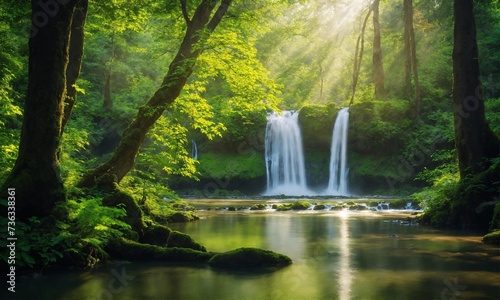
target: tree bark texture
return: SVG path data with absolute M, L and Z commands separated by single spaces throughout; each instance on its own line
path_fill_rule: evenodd
M 375 0 L 373 3 L 373 25 L 374 29 L 373 52 L 373 71 L 375 91 L 375 98 L 380 98 L 384 97 L 385 93 L 385 88 L 384 84 L 385 78 L 382 58 L 381 39 L 380 27 L 379 18 L 379 12 L 380 0 Z
M 469 175 L 476 175 L 488 169 L 491 164 L 487 159 L 498 157 L 500 153 L 500 144 L 498 138 L 491 130 L 485 118 L 483 91 L 481 86 L 475 21 L 473 10 L 473 0 L 455 0 L 454 13 L 455 20 L 454 31 L 453 66 L 453 100 L 454 114 L 455 144 L 458 156 L 460 176 L 463 180 Z
M 220 22 L 229 7 L 231 0 L 222 0 L 212 17 L 212 13 L 219 1 L 203 0 L 190 19 L 184 1 L 180 1 L 184 18 L 187 22 L 187 27 L 184 38 L 176 55 L 171 63 L 161 86 L 144 106 L 140 108 L 136 116 L 126 129 L 118 145 L 109 161 L 88 173 L 79 182 L 79 187 L 90 187 L 96 185 L 98 179 L 104 175 L 108 178 L 112 177 L 119 183 L 134 165 L 141 146 L 145 139 L 148 131 L 163 113 L 168 106 L 178 97 L 192 72 L 196 62 L 203 49 L 203 44 Z
M 86 20 L 88 8 L 88 0 L 80 0 L 77 5 L 74 12 L 71 28 L 70 44 L 69 49 L 69 60 L 66 72 L 66 86 L 67 92 L 65 101 L 64 114 L 62 124 L 62 132 L 70 118 L 72 110 L 76 101 L 76 97 L 77 93 L 75 85 L 80 73 L 81 65 L 83 56 L 84 42 L 84 27 Z
M 74 9 L 79 0 L 69 1 L 63 6 L 54 1 L 52 6 L 42 8 L 43 1 L 31 0 L 33 27 L 32 36 L 29 41 L 29 56 L 28 87 L 25 102 L 24 113 L 18 157 L 13 169 L 2 189 L 2 193 L 9 188 L 16 188 L 16 212 L 17 216 L 24 219 L 33 216 L 43 217 L 49 215 L 57 202 L 65 200 L 65 193 L 63 184 L 59 175 L 59 154 L 60 138 L 62 130 L 62 119 L 64 112 L 64 102 L 66 98 L 66 70 L 69 58 L 69 45 L 71 26 Z

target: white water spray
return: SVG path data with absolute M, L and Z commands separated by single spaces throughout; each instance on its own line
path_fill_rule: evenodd
M 348 177 L 347 154 L 347 143 L 348 129 L 349 115 L 348 108 L 343 108 L 338 113 L 334 126 L 332 137 L 330 165 L 330 174 L 328 186 L 325 194 L 332 195 L 348 195 Z
M 267 183 L 266 195 L 306 195 L 311 194 L 306 185 L 306 180 L 304 159 L 302 143 L 302 138 L 298 121 L 298 112 L 288 111 L 283 111 L 282 114 L 273 113 L 269 115 L 266 129 L 265 146 L 265 152 Z
M 198 150 L 197 145 L 194 139 L 192 139 L 192 146 L 191 153 L 191 157 L 195 159 L 198 159 Z

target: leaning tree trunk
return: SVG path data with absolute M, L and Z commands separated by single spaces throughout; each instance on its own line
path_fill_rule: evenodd
M 373 71 L 375 90 L 375 98 L 380 98 L 384 97 L 385 93 L 384 78 L 384 72 L 382 59 L 381 38 L 380 32 L 379 13 L 379 8 L 380 0 L 375 0 L 373 4 L 373 25 L 374 29 L 373 52 Z
M 476 31 L 473 9 L 473 0 L 455 0 L 454 12 L 455 16 L 453 60 L 453 96 L 455 139 L 455 144 L 458 155 L 460 176 L 463 180 L 469 175 L 476 175 L 488 169 L 491 164 L 486 159 L 499 157 L 499 140 L 491 130 L 485 119 L 484 101 L 480 77 Z
M 62 124 L 62 132 L 70 118 L 72 110 L 76 101 L 77 90 L 75 85 L 80 73 L 83 54 L 84 38 L 84 27 L 86 20 L 88 8 L 88 0 L 80 0 L 77 5 L 74 12 L 71 28 L 69 55 L 69 60 L 66 73 L 66 88 L 67 90 L 65 102 L 64 113 Z
M 44 9 L 40 6 L 44 2 L 31 0 L 33 27 L 32 36 L 29 42 L 29 57 L 28 86 L 24 109 L 24 113 L 18 157 L 13 169 L 2 189 L 2 193 L 6 192 L 8 188 L 14 188 L 16 192 L 16 205 L 15 209 L 17 216 L 24 219 L 33 216 L 43 217 L 49 215 L 57 202 L 65 200 L 65 193 L 63 184 L 59 175 L 59 161 L 58 156 L 64 109 L 64 101 L 66 97 L 66 70 L 68 63 L 69 42 L 73 13 L 78 0 L 70 1 L 63 6 L 56 3 Z
M 196 10 L 192 18 L 189 18 L 186 6 L 186 2 L 181 0 L 183 16 L 187 24 L 186 33 L 179 49 L 169 68 L 161 86 L 144 106 L 140 108 L 137 115 L 125 131 L 118 145 L 109 161 L 85 175 L 79 182 L 78 187 L 90 187 L 96 185 L 99 178 L 107 178 L 107 184 L 111 180 L 119 183 L 131 169 L 135 163 L 136 158 L 149 130 L 172 102 L 178 97 L 188 78 L 192 73 L 197 59 L 201 53 L 203 43 L 215 29 L 226 12 L 232 0 L 223 0 L 214 15 L 210 17 L 218 1 L 203 0 Z

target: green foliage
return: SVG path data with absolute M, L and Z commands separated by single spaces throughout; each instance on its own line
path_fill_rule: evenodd
M 107 257 L 107 254 L 103 248 L 110 240 L 121 236 L 126 232 L 130 230 L 131 226 L 120 220 L 127 215 L 124 208 L 103 206 L 101 197 L 97 196 L 89 197 L 78 200 L 68 200 L 68 204 L 69 215 L 67 224 L 62 224 L 61 236 L 66 240 L 66 247 L 65 251 L 70 258 L 76 261 L 77 264 L 85 268 L 92 267 L 100 260 Z
M 27 222 L 15 221 L 15 235 L 17 238 L 15 250 L 15 265 L 21 268 L 44 268 L 54 263 L 63 257 L 65 241 L 63 235 L 57 233 L 57 230 L 50 226 L 48 220 L 41 220 L 32 216 Z M 6 263 L 10 260 L 8 251 L 2 251 L 0 258 Z M 7 229 L 8 225 L 8 219 L 2 216 L 0 219 L 0 225 Z M 7 232 L 3 230 L 0 236 L 2 240 L 7 241 Z
M 257 178 L 265 175 L 265 168 L 263 156 L 255 152 L 250 152 L 237 155 L 233 154 L 215 153 L 204 153 L 200 155 L 200 170 L 202 178 L 207 178 L 230 179 L 234 178 L 249 179 Z
M 408 137 L 408 133 L 409 129 L 412 124 L 408 115 L 409 109 L 409 105 L 407 101 L 397 99 L 389 101 L 374 101 L 355 103 L 350 109 L 350 124 L 349 139 L 350 149 L 357 152 L 364 153 L 368 152 L 378 155 L 394 155 L 401 149 Z
M 485 104 L 486 118 L 489 125 L 493 132 L 498 136 L 500 136 L 500 98 L 491 98 L 493 99 L 489 99 L 485 100 Z
M 420 192 L 412 195 L 412 198 L 421 203 L 426 207 L 422 218 L 423 222 L 428 223 L 432 225 L 441 227 L 446 226 L 455 226 L 455 220 L 453 220 L 452 212 L 453 203 L 457 196 L 459 177 L 458 173 L 446 173 L 434 181 L 432 187 L 426 188 Z
M 331 138 L 333 127 L 338 110 L 334 102 L 327 105 L 313 104 L 304 105 L 300 110 L 299 115 L 299 122 L 303 139 L 303 142 L 305 150 L 320 149 L 329 149 L 331 142 Z

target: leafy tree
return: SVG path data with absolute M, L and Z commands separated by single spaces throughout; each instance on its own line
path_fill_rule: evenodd
M 109 161 L 84 176 L 78 185 L 82 187 L 95 185 L 96 179 L 106 174 L 111 175 L 119 183 L 133 166 L 148 131 L 163 113 L 167 106 L 173 102 L 178 97 L 192 72 L 197 59 L 203 50 L 203 45 L 221 21 L 232 0 L 224 0 L 220 3 L 211 1 L 202 1 L 196 9 L 192 17 L 189 14 L 187 3 L 183 0 L 181 4 L 182 15 L 186 24 L 185 35 L 177 53 L 170 66 L 161 86 L 144 106 L 140 108 L 138 114 L 125 131 L 119 144 Z M 217 6 L 216 12 L 212 15 L 212 13 Z

